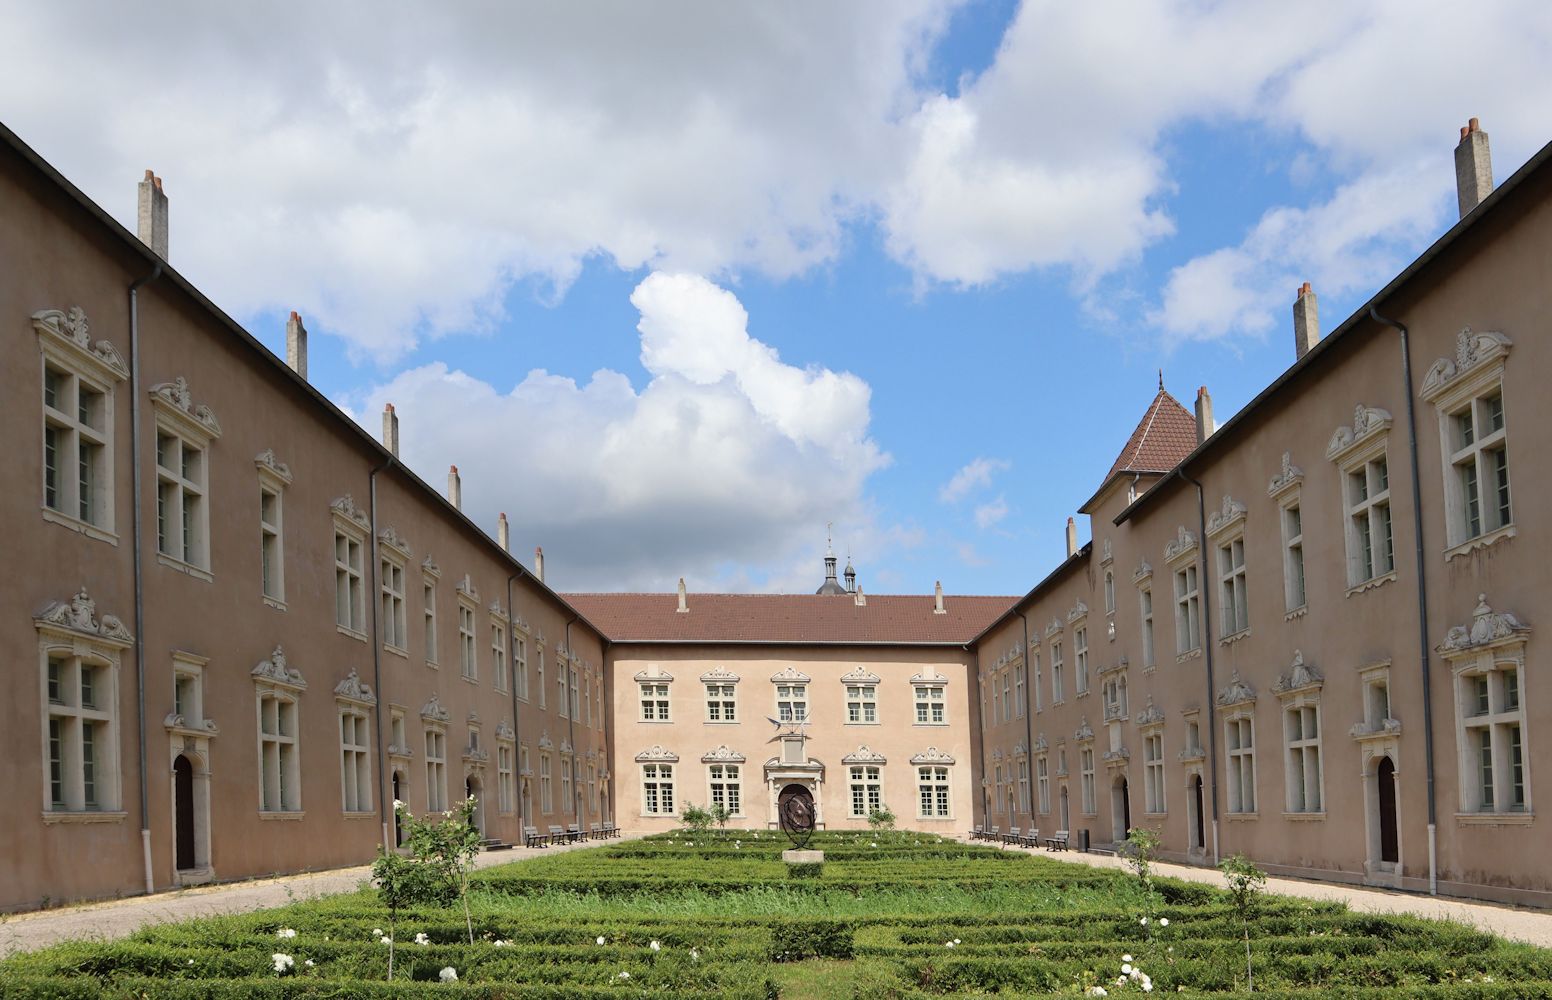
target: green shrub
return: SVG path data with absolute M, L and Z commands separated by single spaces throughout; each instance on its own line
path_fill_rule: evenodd
M 813 958 L 851 959 L 854 954 L 854 926 L 847 922 L 827 920 L 786 920 L 773 925 L 768 956 L 771 961 L 787 962 Z
M 796 879 L 816 879 L 821 878 L 824 866 L 823 862 L 796 862 L 787 864 L 788 877 Z

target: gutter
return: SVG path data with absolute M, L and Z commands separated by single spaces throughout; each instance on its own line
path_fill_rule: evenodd
M 1408 429 L 1417 585 L 1420 666 L 1423 696 L 1429 873 L 1429 890 L 1431 895 L 1438 895 L 1437 848 L 1437 832 L 1434 735 L 1432 712 L 1431 675 L 1423 519 L 1413 383 L 1408 328 L 1400 322 L 1383 317 L 1372 304 L 1367 313 L 1375 322 L 1399 331 Z
M 139 343 L 138 290 L 161 276 L 164 270 L 164 262 L 153 254 L 154 266 L 149 273 L 131 283 L 128 288 L 130 366 L 131 370 L 131 396 L 130 401 L 133 534 L 132 548 L 136 661 L 139 789 L 139 803 L 145 892 L 150 895 L 155 889 L 152 859 L 148 796 L 148 761 L 146 715 L 146 682 L 143 535 L 142 452 L 140 411 L 142 382 Z M 150 251 L 141 244 L 143 252 Z
M 1213 864 L 1217 864 L 1220 856 L 1219 841 L 1219 816 L 1217 730 L 1212 629 L 1211 624 L 1211 590 L 1207 568 L 1207 541 L 1205 525 L 1205 508 L 1203 485 L 1184 471 L 1185 462 L 1175 470 L 1180 477 L 1194 485 L 1196 490 L 1198 517 L 1198 556 L 1199 590 L 1202 606 L 1202 640 L 1205 663 L 1206 705 L 1208 712 L 1209 769 L 1213 844 Z

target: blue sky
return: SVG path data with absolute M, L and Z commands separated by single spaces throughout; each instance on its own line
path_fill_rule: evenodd
M 914 2 L 756 7 L 665 4 L 614 13 L 488 9 L 391 24 L 346 5 L 302 13 L 264 4 L 236 12 L 182 4 L 154 26 L 65 4 L 20 13 L 1 45 L 0 118 L 124 223 L 132 224 L 134 182 L 148 164 L 164 177 L 172 202 L 172 262 L 278 353 L 290 308 L 308 318 L 312 381 L 373 430 L 386 400 L 403 414 L 406 459 L 433 484 L 460 465 L 468 510 L 484 524 L 509 511 L 516 549 L 545 545 L 550 581 L 565 589 L 668 589 L 681 574 L 693 589 L 812 589 L 828 521 L 871 592 L 1023 593 L 1062 557 L 1064 519 L 1093 491 L 1163 378 L 1186 406 L 1206 384 L 1223 421 L 1293 361 L 1290 306 L 1299 281 L 1313 281 L 1329 331 L 1455 220 L 1451 148 L 1468 115 L 1482 117 L 1501 181 L 1552 136 L 1552 16 L 1544 3 L 1483 3 L 1468 45 L 1445 3 L 1312 4 L 1294 24 L 1279 4 Z M 69 45 L 80 71 L 62 79 L 44 57 Z

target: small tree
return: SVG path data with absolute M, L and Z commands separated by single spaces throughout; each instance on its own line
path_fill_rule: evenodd
M 691 834 L 701 836 L 707 834 L 715 819 L 712 811 L 687 802 L 681 813 L 681 819 L 684 825 Z
M 1253 975 L 1249 928 L 1259 896 L 1266 883 L 1266 874 L 1258 868 L 1243 854 L 1236 854 L 1222 860 L 1218 867 L 1224 875 L 1233 906 L 1242 923 L 1247 967 L 1247 990 L 1253 992 Z
M 1161 841 L 1157 831 L 1142 827 L 1134 827 L 1128 831 L 1125 846 L 1126 862 L 1137 878 L 1145 897 L 1151 897 L 1153 892 L 1151 877 L 1151 865 Z
M 867 817 L 867 821 L 871 829 L 875 832 L 885 832 L 893 830 L 896 819 L 895 813 L 884 804 L 880 804 L 878 807 L 871 809 Z
M 426 902 L 433 893 L 428 891 L 427 867 L 421 862 L 379 845 L 378 855 L 372 867 L 372 877 L 378 888 L 379 898 L 389 909 L 389 941 L 388 981 L 393 979 L 397 935 L 396 922 L 399 909 Z
M 732 814 L 724 803 L 714 803 L 708 810 L 711 816 L 725 835 L 726 826 Z

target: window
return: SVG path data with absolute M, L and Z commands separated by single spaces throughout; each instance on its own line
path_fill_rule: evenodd
M 60 341 L 47 340 L 42 343 L 45 356 L 42 382 L 44 467 L 43 500 L 47 518 L 80 528 L 95 537 L 111 539 L 113 528 L 113 488 L 112 462 L 113 384 L 124 376 L 89 351 L 80 351 L 78 342 L 68 339 Z M 85 356 L 67 360 L 67 356 L 79 353 Z M 35 322 L 41 332 L 48 328 Z
M 641 721 L 654 722 L 670 722 L 669 707 L 669 685 L 665 682 L 640 682 L 640 695 Z
M 1139 590 L 1141 625 L 1142 659 L 1144 668 L 1154 667 L 1156 661 L 1154 631 L 1153 599 L 1150 586 Z
M 427 728 L 424 733 L 425 761 L 427 780 L 427 808 L 429 812 L 442 812 L 447 810 L 446 765 L 446 732 L 440 728 Z
M 1050 813 L 1049 761 L 1047 755 L 1042 754 L 1037 759 L 1036 766 L 1037 788 L 1039 811 L 1043 816 Z
M 169 559 L 201 569 L 208 569 L 208 512 L 206 504 L 206 452 L 201 446 L 167 429 L 159 428 L 156 435 L 157 509 L 158 552 Z
M 946 766 L 920 766 L 918 770 L 919 816 L 923 818 L 946 818 L 951 815 L 950 806 L 949 771 Z
M 990 689 L 991 705 L 991 711 L 987 720 L 992 724 L 998 724 L 1001 720 L 1000 689 L 997 676 L 993 673 L 985 684 Z
M 778 718 L 783 722 L 803 722 L 807 716 L 807 685 L 800 683 L 795 684 L 778 684 L 776 690 Z
M 1002 720 L 1005 724 L 1009 720 L 1012 713 L 1011 703 L 1010 678 L 1011 670 L 1004 669 L 1001 674 Z
M 521 802 L 521 814 L 526 822 L 530 822 L 533 818 L 532 787 L 531 780 L 532 776 L 530 752 L 527 745 L 519 745 L 519 775 Z
M 390 755 L 408 756 L 408 748 L 405 724 L 405 718 L 403 710 L 391 710 L 390 723 L 390 742 L 388 751 Z
M 1387 460 L 1382 454 L 1345 472 L 1347 509 L 1349 562 L 1349 585 L 1356 586 L 1388 574 L 1394 569 L 1394 560 Z
M 1177 655 L 1183 655 L 1200 648 L 1200 611 L 1197 566 L 1193 563 L 1177 569 L 1174 574 L 1176 607 L 1175 620 L 1177 644 Z
M 118 805 L 116 699 L 116 668 L 105 658 L 83 657 L 61 648 L 46 653 L 48 769 L 48 809 L 52 812 L 76 812 L 117 811 Z
M 850 814 L 853 818 L 865 817 L 882 808 L 882 793 L 881 768 L 876 766 L 851 766 L 849 770 Z
M 513 749 L 509 741 L 499 741 L 497 749 L 497 763 L 499 808 L 502 813 L 511 813 L 514 809 Z
M 1015 716 L 1022 719 L 1025 714 L 1025 699 L 1026 663 L 1021 659 L 1014 668 L 1014 698 Z
M 539 695 L 539 704 L 541 709 L 546 708 L 545 665 L 545 649 L 542 643 L 537 647 L 537 665 L 536 684 Z
M 574 759 L 571 755 L 563 753 L 560 758 L 561 798 L 563 810 L 570 807 L 573 802 L 573 785 Z
M 508 689 L 507 637 L 505 625 L 500 620 L 493 620 L 491 624 L 491 653 L 494 676 L 494 684 L 496 691 L 505 693 Z
M 1075 669 L 1076 690 L 1079 695 L 1087 692 L 1089 687 L 1088 653 L 1087 632 L 1085 627 L 1078 627 L 1074 633 Z
M 343 810 L 348 813 L 368 813 L 372 811 L 372 785 L 370 761 L 371 746 L 369 720 L 364 711 L 354 707 L 342 707 L 340 714 L 342 799 Z
M 722 806 L 730 816 L 742 815 L 740 772 L 739 764 L 710 764 L 709 771 L 709 799 L 712 806 Z
M 434 667 L 438 664 L 437 643 L 437 624 L 436 579 L 430 574 L 423 576 L 423 608 L 425 632 L 425 659 L 427 664 Z
M 1323 811 L 1322 778 L 1320 748 L 1319 705 L 1314 703 L 1287 705 L 1284 710 L 1284 722 L 1287 751 L 1285 759 L 1286 771 L 1287 811 L 1297 813 L 1318 813 Z
M 1162 733 L 1155 731 L 1143 736 L 1145 793 L 1145 809 L 1147 813 L 1160 814 L 1166 812 L 1164 767 Z
M 363 595 L 363 541 L 354 533 L 346 530 L 337 524 L 334 533 L 334 544 L 336 579 L 336 623 L 339 628 L 353 634 L 364 637 L 365 633 Z
M 550 753 L 541 751 L 540 756 L 540 778 L 541 808 L 543 813 L 547 815 L 553 813 L 552 757 Z
M 464 679 L 477 682 L 478 672 L 475 631 L 475 609 L 460 600 L 458 607 L 458 637 L 461 674 Z
M 581 676 L 582 682 L 583 720 L 584 727 L 590 728 L 592 724 L 592 689 L 590 676 L 584 671 Z
M 1116 608 L 1116 602 L 1114 572 L 1107 568 L 1104 575 L 1104 594 L 1105 610 L 1108 615 L 1114 615 Z
M 407 617 L 405 595 L 405 569 L 403 564 L 392 558 L 385 556 L 381 561 L 381 613 L 384 646 L 396 652 L 407 652 Z
M 561 718 L 568 718 L 567 669 L 567 664 L 564 656 L 558 656 L 555 674 L 557 687 L 557 715 Z
M 516 685 L 516 693 L 519 698 L 526 701 L 529 697 L 529 683 L 527 653 L 527 637 L 520 633 L 515 633 L 513 643 L 513 654 L 515 667 Z
M 203 696 L 203 674 L 207 660 L 186 653 L 174 652 L 174 704 L 173 711 L 177 726 L 192 730 L 204 729 Z
M 1063 656 L 1061 643 L 1058 641 L 1050 643 L 1052 700 L 1054 704 L 1060 704 L 1064 702 Z
M 642 765 L 643 787 L 643 810 L 645 814 L 670 816 L 675 814 L 673 765 L 662 763 L 648 763 Z
M 1225 720 L 1228 797 L 1228 812 L 1245 814 L 1256 812 L 1254 736 L 1252 719 L 1246 715 Z
M 1096 814 L 1095 766 L 1094 751 L 1091 745 L 1080 748 L 1080 778 L 1082 797 L 1082 806 L 1084 814 L 1091 815 Z
M 727 723 L 737 721 L 735 689 L 736 684 L 720 682 L 705 683 L 706 707 L 706 721 Z
M 570 666 L 566 672 L 569 677 L 569 700 L 570 710 L 569 717 L 573 720 L 580 720 L 580 694 L 578 672 L 577 666 Z
M 992 797 L 992 811 L 995 812 L 1001 811 L 1002 805 L 1002 797 L 1003 775 L 1001 763 L 994 766 L 994 776 L 993 787 L 994 793 Z
M 1284 555 L 1285 609 L 1292 612 L 1305 607 L 1307 603 L 1305 580 L 1301 506 L 1296 502 L 1283 507 L 1281 513 Z
M 1517 661 L 1494 661 L 1489 668 L 1460 676 L 1463 710 L 1461 724 L 1466 750 L 1465 784 L 1466 788 L 1465 811 L 1488 812 L 1522 812 L 1528 809 L 1524 731 L 1525 715 L 1520 690 L 1521 667 Z
M 1041 685 L 1041 663 L 1040 652 L 1038 648 L 1031 648 L 1028 655 L 1033 666 L 1032 685 L 1034 693 L 1036 713 L 1043 710 L 1043 695 Z
M 259 514 L 261 545 L 261 592 L 263 597 L 276 602 L 283 602 L 285 597 L 283 566 L 282 522 L 282 491 L 277 485 L 261 482 L 259 493 Z
M 1030 780 L 1029 763 L 1027 757 L 1020 757 L 1018 761 L 1018 783 L 1019 787 L 1018 794 L 1019 808 L 1022 813 L 1029 814 L 1031 802 L 1030 795 Z
M 1225 542 L 1218 547 L 1221 612 L 1223 618 L 1222 635 L 1231 636 L 1249 629 L 1244 542 L 1242 535 Z
M 916 685 L 914 689 L 916 723 L 920 725 L 946 725 L 944 690 L 943 686 L 934 686 Z
M 261 689 L 258 696 L 258 711 L 260 742 L 260 810 L 266 812 L 300 812 L 300 783 L 298 751 L 297 704 L 294 698 L 272 689 Z

